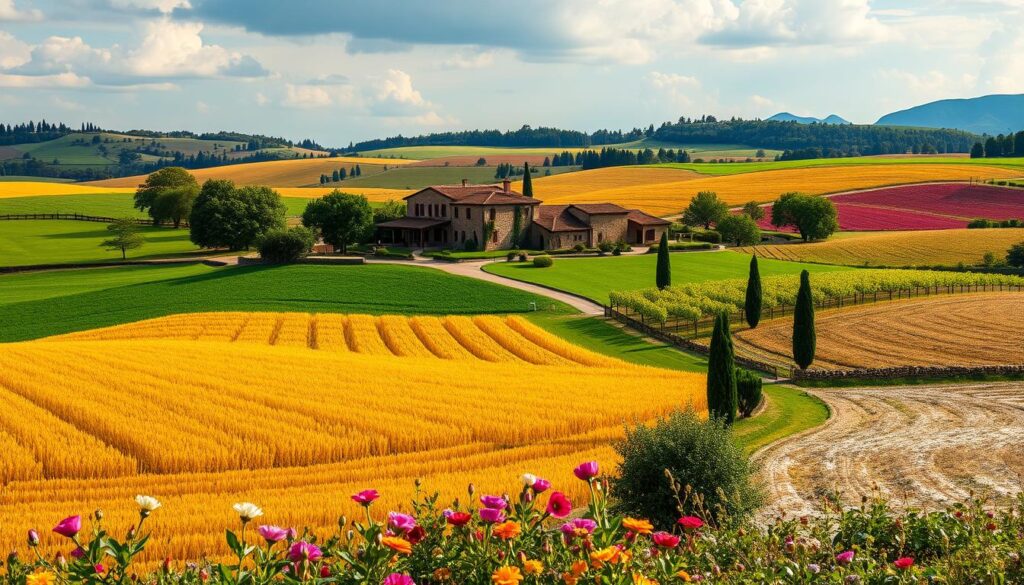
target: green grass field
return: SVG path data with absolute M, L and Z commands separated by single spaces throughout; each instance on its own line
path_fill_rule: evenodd
M 46 177 L 20 176 L 17 175 L 0 175 L 0 182 L 34 182 L 57 183 L 72 183 L 76 181 L 62 178 Z
M 0 223 L 0 266 L 22 266 L 40 264 L 69 263 L 114 262 L 121 259 L 120 251 L 108 251 L 99 244 L 110 236 L 105 224 L 92 222 L 39 220 L 15 220 Z M 190 242 L 188 230 L 164 228 L 140 227 L 140 234 L 147 240 L 142 247 L 128 252 L 128 259 L 140 259 L 198 255 L 203 252 Z
M 782 161 L 723 163 L 669 163 L 649 166 L 664 168 L 671 168 L 689 170 L 708 175 L 731 175 L 770 170 L 831 166 L 881 165 L 892 164 L 968 164 L 1019 169 L 1024 175 L 1024 158 L 1013 158 L 973 159 L 961 157 L 909 157 L 860 157 Z
M 753 157 L 759 148 L 745 145 L 727 144 L 709 144 L 683 145 L 649 139 L 643 139 L 637 141 L 607 145 L 597 145 L 589 147 L 527 147 L 523 148 L 472 146 L 421 146 L 399 147 L 366 151 L 361 151 L 360 155 L 370 157 L 374 156 L 423 160 L 456 156 L 471 156 L 532 155 L 550 155 L 567 151 L 574 153 L 584 150 L 593 149 L 599 150 L 604 147 L 637 150 L 648 148 L 655 150 L 660 148 L 673 149 L 683 148 L 705 158 L 728 157 Z M 765 149 L 767 156 L 772 157 L 782 151 Z
M 746 453 L 750 454 L 760 448 L 785 437 L 823 424 L 830 416 L 828 407 L 818 399 L 797 388 L 775 385 L 764 385 L 764 392 L 767 406 L 759 414 L 751 418 L 741 419 L 735 422 L 732 429 L 734 436 L 743 447 Z
M 133 217 L 146 218 L 147 214 L 134 208 L 132 194 L 111 193 L 107 194 L 74 195 L 58 195 L 0 198 L 0 215 L 9 214 L 40 213 L 75 213 L 105 217 Z M 288 216 L 301 216 L 310 199 L 295 197 L 281 197 L 286 207 Z M 371 202 L 371 206 L 379 206 L 383 204 Z
M 513 263 L 499 262 L 486 265 L 484 269 L 494 274 L 571 292 L 602 303 L 608 303 L 608 294 L 613 290 L 628 290 L 654 287 L 656 254 L 630 256 L 585 258 L 555 258 L 553 267 L 537 268 L 530 263 Z M 750 256 L 727 251 L 721 252 L 685 252 L 672 254 L 672 279 L 675 284 L 748 277 Z M 805 268 L 811 273 L 854 269 L 849 267 L 809 264 L 759 259 L 759 267 L 762 277 L 776 275 L 797 274 Z
M 16 341 L 119 324 L 178 313 L 213 311 L 282 311 L 393 314 L 459 314 L 528 312 L 531 303 L 563 313 L 571 310 L 564 305 L 515 289 L 426 268 L 390 265 L 338 266 L 291 265 L 210 268 L 204 267 L 162 267 L 149 271 L 113 272 L 124 268 L 54 271 L 41 273 L 0 275 L 0 341 Z M 82 292 L 54 296 L 53 290 L 62 290 L 67 286 Z

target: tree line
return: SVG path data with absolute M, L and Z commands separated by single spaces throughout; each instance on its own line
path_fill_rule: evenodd
M 647 130 L 636 128 L 630 131 L 612 130 L 599 130 L 592 133 L 548 127 L 533 128 L 527 124 L 515 131 L 486 130 L 474 130 L 438 133 L 409 137 L 399 135 L 387 138 L 371 140 L 350 144 L 348 152 L 410 146 L 448 146 L 459 145 L 505 147 L 587 147 L 597 145 L 622 143 L 641 139 L 653 131 L 653 127 Z
M 639 165 L 675 162 L 685 163 L 691 160 L 689 154 L 683 149 L 678 150 L 661 148 L 656 152 L 648 147 L 642 150 L 635 150 L 606 147 L 599 151 L 593 150 L 584 150 L 574 153 L 567 151 L 545 158 L 543 166 L 580 166 L 585 170 L 615 166 Z
M 988 137 L 984 142 L 980 141 L 976 142 L 971 149 L 970 154 L 970 158 L 1024 157 L 1024 131 L 1020 131 L 1014 134 L 1012 133 L 1006 135 L 1000 134 L 994 137 Z
M 31 120 L 25 123 L 11 124 L 0 123 L 0 145 L 10 145 L 26 143 L 37 143 L 57 139 L 76 131 L 62 122 L 57 124 L 49 123 L 44 119 L 37 123 Z M 95 128 L 92 124 L 83 124 L 81 132 L 87 132 L 86 128 Z
M 348 169 L 343 168 L 336 169 L 330 174 L 321 174 L 320 179 L 320 184 L 323 185 L 332 182 L 336 182 L 343 181 L 347 178 L 351 177 L 353 178 L 361 176 L 361 168 L 358 164 Z

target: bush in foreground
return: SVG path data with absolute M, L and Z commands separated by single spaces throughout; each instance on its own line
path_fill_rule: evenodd
M 551 267 L 553 264 L 553 257 L 546 255 L 541 255 L 533 258 L 532 262 L 533 262 L 534 267 L 541 268 Z
M 265 234 L 258 240 L 257 245 L 260 256 L 264 261 L 272 263 L 287 263 L 296 261 L 305 256 L 311 251 L 315 241 L 312 231 L 304 227 L 296 226 L 286 230 L 274 230 Z
M 373 506 L 379 492 L 370 488 L 351 495 L 366 510 L 363 518 L 339 519 L 338 533 L 328 534 L 258 523 L 264 512 L 254 503 L 241 502 L 232 506 L 242 530 L 226 532 L 226 548 L 213 552 L 229 561 L 185 563 L 168 558 L 148 575 L 137 563 L 153 542 L 145 531 L 161 524 L 161 515 L 183 512 L 165 509 L 152 497 L 138 496 L 139 522 L 126 533 L 115 534 L 97 512 L 88 523 L 79 516 L 67 517 L 42 537 L 35 529 L 28 532 L 29 555 L 10 554 L 0 581 L 5 585 L 122 585 L 144 583 L 167 585 L 262 585 L 270 583 L 324 585 L 420 585 L 435 584 L 508 585 L 560 584 L 645 585 L 700 582 L 746 585 L 762 584 L 1019 583 L 1024 579 L 1019 551 L 1024 547 L 1024 497 L 1000 512 L 977 500 L 930 512 L 894 512 L 883 500 L 866 498 L 860 507 L 833 513 L 825 518 L 780 518 L 766 526 L 710 519 L 700 513 L 669 517 L 671 526 L 659 531 L 644 517 L 619 516 L 610 511 L 609 484 L 601 475 L 597 461 L 582 463 L 573 471 L 589 488 L 592 499 L 574 506 L 559 488 L 529 473 L 523 476 L 523 488 L 515 495 L 479 495 L 469 488 L 469 498 L 443 509 L 436 495 L 418 494 L 408 513 L 379 511 Z M 39 541 L 47 536 L 76 551 L 72 556 L 44 554 Z M 160 559 L 159 550 L 144 556 Z M 161 541 L 174 535 L 158 534 Z

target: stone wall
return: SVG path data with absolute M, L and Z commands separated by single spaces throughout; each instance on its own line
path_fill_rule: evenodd
M 801 370 L 794 368 L 791 375 L 794 380 L 814 380 L 875 379 L 922 378 L 949 378 L 979 376 L 1011 376 L 1024 375 L 1024 365 L 990 365 L 986 366 L 907 366 L 880 368 L 840 370 Z

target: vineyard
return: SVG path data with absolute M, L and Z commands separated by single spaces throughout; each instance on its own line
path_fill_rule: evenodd
M 1000 259 L 1012 245 L 1024 241 L 1024 229 L 1003 228 L 999 229 L 964 229 L 931 231 L 885 232 L 797 245 L 763 245 L 741 248 L 737 251 L 777 260 L 867 266 L 911 267 L 916 266 L 954 266 L 960 263 L 970 266 L 982 264 L 986 253 L 990 252 Z
M 497 489 L 527 469 L 582 495 L 583 486 L 570 483 L 572 462 L 582 457 L 615 461 L 609 442 L 620 435 L 625 421 L 651 419 L 688 404 L 705 409 L 704 378 L 698 375 L 631 365 L 575 347 L 519 319 L 494 317 L 422 318 L 287 314 L 218 313 L 186 315 L 6 346 L 0 356 L 0 395 L 7 406 L 0 415 L 3 422 L 0 515 L 2 545 L 14 548 L 22 532 L 69 511 L 104 508 L 111 526 L 129 525 L 136 511 L 123 504 L 138 493 L 152 494 L 177 514 L 163 516 L 161 552 L 178 559 L 222 555 L 222 527 L 234 502 L 244 497 L 267 509 L 269 522 L 324 530 L 336 524 L 339 513 L 356 517 L 360 509 L 347 496 L 370 485 L 383 493 L 382 504 L 401 510 L 416 478 L 450 498 L 459 496 L 471 480 L 481 489 Z
M 820 314 L 817 318 L 817 351 L 813 369 L 851 369 L 908 366 L 974 366 L 1024 363 L 1024 347 L 1020 342 L 1020 332 L 1024 325 L 1024 312 L 1020 311 L 1022 296 L 1018 293 L 988 293 L 929 298 L 851 308 Z M 737 355 L 769 362 L 791 363 L 792 323 L 788 319 L 761 324 L 757 329 L 737 332 L 734 338 Z

